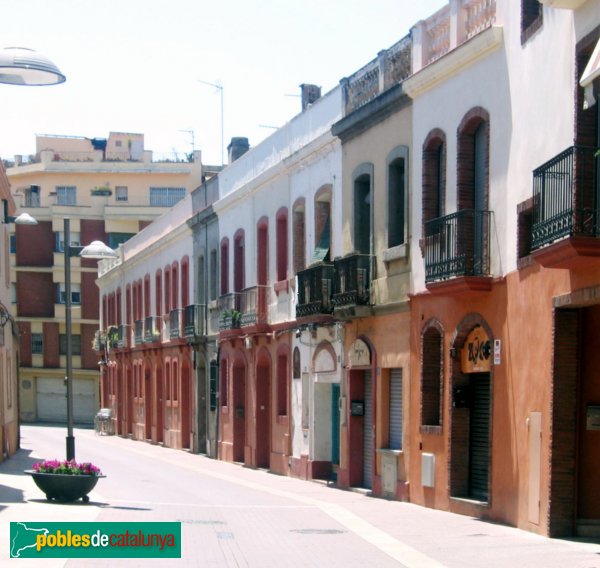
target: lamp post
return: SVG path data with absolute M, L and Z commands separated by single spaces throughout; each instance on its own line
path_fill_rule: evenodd
M 70 218 L 64 218 L 64 254 L 65 276 L 65 313 L 66 335 L 66 373 L 67 423 L 66 450 L 66 457 L 69 461 L 75 459 L 75 439 L 73 433 L 73 382 L 72 359 L 71 301 L 71 256 L 94 259 L 114 258 L 118 255 L 101 241 L 93 241 L 89 246 L 75 246 L 70 244 Z

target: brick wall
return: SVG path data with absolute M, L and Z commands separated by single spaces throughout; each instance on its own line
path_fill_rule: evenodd
M 51 267 L 54 263 L 55 236 L 50 222 L 38 222 L 38 225 L 16 225 L 16 266 L 24 266 Z
M 59 340 L 59 324 L 54 322 L 44 322 L 43 325 L 44 347 L 43 346 L 44 351 L 43 358 L 45 368 L 56 368 L 60 367 Z
M 20 271 L 17 274 L 16 290 L 17 288 L 17 308 L 19 317 L 54 317 L 54 305 L 56 298 L 56 289 L 51 273 L 24 272 Z
M 423 145 L 422 186 L 422 217 L 423 223 L 443 215 L 445 208 L 446 164 L 446 137 L 444 132 L 438 128 L 429 133 Z

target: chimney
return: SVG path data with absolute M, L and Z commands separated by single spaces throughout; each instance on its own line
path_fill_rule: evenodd
M 311 84 L 300 84 L 301 91 L 302 107 L 302 111 L 307 110 L 308 106 L 313 104 L 315 101 L 321 97 L 321 89 L 319 86 Z
M 232 137 L 231 141 L 227 148 L 228 152 L 228 159 L 230 164 L 236 160 L 250 149 L 248 138 L 244 137 Z

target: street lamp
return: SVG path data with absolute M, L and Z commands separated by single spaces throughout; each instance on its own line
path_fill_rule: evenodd
M 28 86 L 40 86 L 58 84 L 64 82 L 66 78 L 51 60 L 33 50 L 28 48 L 8 47 L 0 51 L 0 83 Z
M 66 334 L 66 378 L 67 417 L 66 457 L 69 461 L 75 459 L 75 441 L 73 433 L 73 384 L 72 361 L 71 308 L 71 271 L 70 260 L 72 256 L 78 256 L 82 258 L 97 259 L 116 258 L 118 254 L 100 241 L 93 241 L 89 246 L 75 246 L 70 244 L 70 218 L 64 218 L 64 253 L 65 275 L 65 312 Z

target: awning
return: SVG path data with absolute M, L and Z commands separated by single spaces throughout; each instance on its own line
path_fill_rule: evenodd
M 580 80 L 580 84 L 584 89 L 584 94 L 585 98 L 584 103 L 584 108 L 588 108 L 592 106 L 596 103 L 596 98 L 594 94 L 594 81 L 600 77 L 600 40 L 599 40 L 583 73 Z

